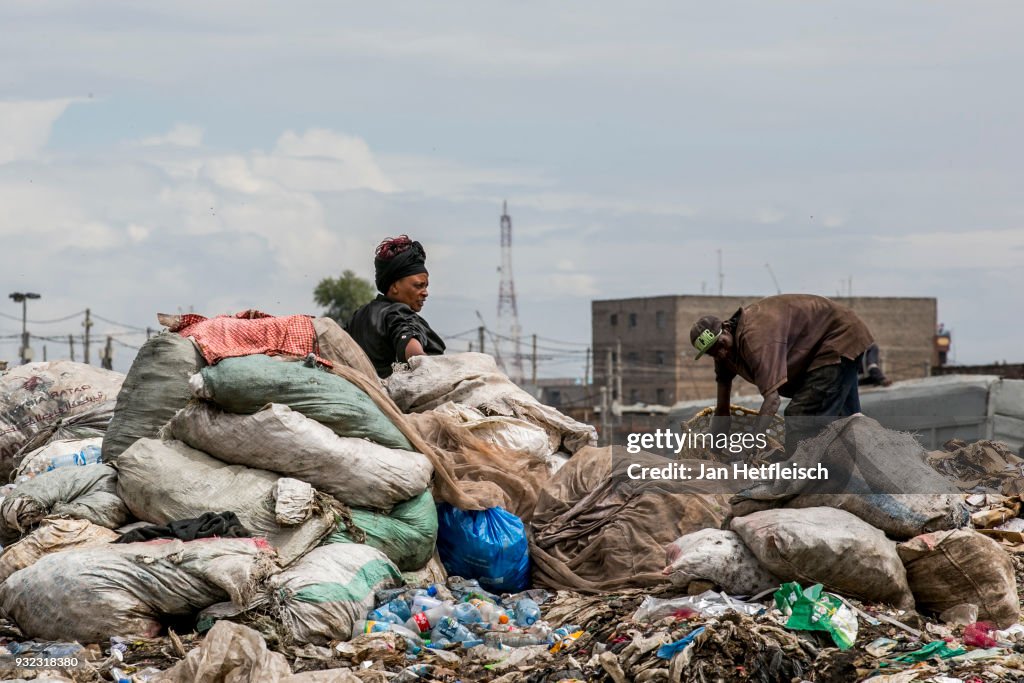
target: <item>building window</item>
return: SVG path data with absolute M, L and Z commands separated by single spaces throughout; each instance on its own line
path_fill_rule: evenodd
M 628 363 L 635 364 L 639 362 L 639 355 L 635 352 L 628 352 L 626 356 L 626 360 Z
M 655 351 L 655 363 L 660 366 L 665 365 L 665 355 L 664 351 Z
M 609 320 L 609 324 L 613 327 L 617 326 L 618 320 L 618 315 L 616 314 L 611 314 Z
M 635 328 L 637 325 L 637 313 L 630 313 L 628 317 L 629 325 L 630 328 Z
M 639 393 L 637 389 L 630 389 L 630 403 L 635 404 L 639 402 Z
M 549 405 L 553 407 L 559 407 L 561 404 L 561 395 L 559 390 L 549 390 Z
M 658 388 L 656 391 L 657 399 L 657 403 L 660 405 L 666 405 L 666 393 L 664 388 Z
M 664 311 L 656 311 L 656 327 L 659 329 L 665 329 L 667 322 L 666 315 Z

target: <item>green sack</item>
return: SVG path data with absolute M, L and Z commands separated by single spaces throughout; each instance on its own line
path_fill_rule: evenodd
M 421 494 L 395 506 L 390 515 L 357 508 L 351 510 L 352 522 L 366 534 L 365 544 L 380 550 L 403 571 L 414 571 L 423 567 L 432 557 L 437 537 L 438 519 L 434 501 L 428 489 Z M 324 544 L 355 542 L 350 536 L 343 525 L 339 525 L 338 530 L 325 540 Z
M 124 450 L 140 438 L 155 438 L 161 427 L 186 405 L 191 397 L 188 379 L 206 365 L 204 358 L 191 340 L 172 332 L 163 332 L 149 339 L 140 349 L 124 381 L 102 443 L 102 459 L 104 463 L 113 465 Z
M 806 589 L 802 589 L 799 583 L 784 583 L 774 595 L 776 606 L 789 618 L 785 626 L 795 630 L 827 631 L 841 650 L 849 649 L 856 640 L 858 625 L 855 614 L 838 598 L 831 594 L 824 592 L 821 584 L 816 584 Z
M 225 359 L 216 365 L 202 369 L 203 394 L 228 412 L 251 415 L 270 403 L 282 404 L 328 427 L 340 436 L 366 438 L 387 447 L 414 451 L 409 441 L 383 413 L 366 393 L 345 379 L 324 370 L 308 367 L 304 363 L 274 360 L 263 354 Z

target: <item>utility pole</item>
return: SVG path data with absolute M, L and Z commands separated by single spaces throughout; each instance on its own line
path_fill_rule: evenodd
M 89 355 L 90 349 L 90 329 L 93 324 L 91 320 L 91 312 L 88 307 L 85 312 L 85 319 L 82 323 L 85 329 L 83 346 L 84 364 L 90 364 L 90 359 Z
M 17 303 L 22 303 L 23 312 L 22 319 L 22 342 L 20 355 L 22 364 L 28 363 L 30 359 L 29 336 L 27 329 L 27 299 L 40 299 L 40 294 L 29 292 L 13 292 L 8 296 Z
M 608 415 L 609 411 L 608 390 L 609 389 L 605 386 L 600 387 L 601 405 L 601 440 L 603 441 L 603 445 L 608 445 L 609 441 L 609 437 L 608 433 L 609 423 Z
M 43 362 L 47 362 L 47 347 L 44 343 L 43 348 Z
M 531 373 L 531 383 L 536 386 L 537 382 L 537 334 L 532 334 L 532 357 L 531 362 L 532 366 Z
M 624 403 L 624 399 L 622 391 L 622 368 L 623 364 L 621 339 L 617 339 L 616 345 L 615 378 L 615 391 L 614 398 L 617 398 L 620 403 Z
M 150 327 L 148 327 L 146 328 L 146 332 L 147 342 L 151 337 L 152 331 Z
M 584 384 L 588 387 L 591 383 L 590 379 L 591 357 L 591 347 L 588 346 L 586 350 L 586 359 L 584 379 Z
M 69 334 L 68 336 L 70 360 L 74 363 L 75 359 L 74 346 L 73 335 Z
M 480 325 L 478 328 L 478 344 L 480 353 L 485 353 L 485 348 L 484 341 L 485 327 Z

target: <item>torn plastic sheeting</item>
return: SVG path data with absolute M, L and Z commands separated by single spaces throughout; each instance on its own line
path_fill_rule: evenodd
M 856 615 L 839 598 L 824 591 L 822 584 L 816 584 L 803 590 L 798 583 L 792 582 L 783 585 L 774 595 L 776 605 L 788 618 L 786 628 L 797 630 L 826 631 L 841 650 L 846 650 L 853 646 L 857 636 L 858 626 Z
M 694 640 L 698 636 L 706 630 L 706 627 L 702 626 L 693 631 L 683 638 L 675 642 L 663 645 L 658 649 L 656 654 L 658 658 L 670 660 L 677 654 L 687 648 Z
M 673 616 L 684 618 L 695 615 L 717 617 L 732 611 L 752 616 L 764 611 L 764 607 L 759 604 L 747 603 L 731 598 L 727 594 L 708 591 L 696 596 L 690 596 L 668 599 L 661 599 L 648 596 L 643 601 L 633 617 L 634 622 L 654 621 Z
M 944 641 L 933 641 L 914 651 L 892 658 L 892 661 L 902 663 L 916 663 L 929 660 L 934 658 L 947 659 L 967 653 L 967 649 L 960 647 L 951 647 Z

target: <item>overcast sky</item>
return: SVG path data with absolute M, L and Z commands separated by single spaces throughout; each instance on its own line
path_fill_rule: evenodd
M 936 296 L 941 320 L 953 330 L 956 362 L 1024 361 L 1024 202 L 1022 4 L 950 2 L 513 2 L 77 2 L 5 0 L 0 9 L 0 277 L 8 291 L 36 291 L 28 318 L 45 322 L 89 308 L 100 317 L 92 332 L 137 347 L 158 313 L 190 309 L 210 315 L 255 307 L 276 314 L 316 312 L 311 293 L 319 279 L 350 269 L 372 280 L 372 250 L 383 237 L 406 232 L 426 245 L 432 292 L 423 313 L 443 336 L 496 321 L 501 201 L 507 198 L 514 225 L 514 270 L 522 332 L 560 341 L 541 374 L 582 375 L 592 298 L 717 292 L 716 249 L 723 250 L 725 294 L 773 294 L 769 262 L 783 290 L 835 296 L 850 275 L 855 296 Z M 80 334 L 80 316 L 30 327 L 34 335 Z M 20 333 L 20 305 L 3 299 L 0 337 Z M 118 344 L 115 368 L 125 371 L 135 351 Z M 0 358 L 16 358 L 18 341 L 0 338 Z M 67 353 L 67 345 L 47 342 L 49 357 Z M 449 345 L 465 351 L 468 334 Z

